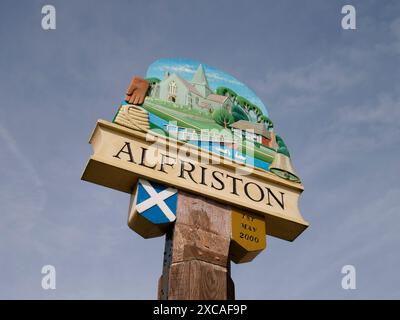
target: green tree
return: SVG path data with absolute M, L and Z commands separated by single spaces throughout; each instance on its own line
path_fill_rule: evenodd
M 261 123 L 265 122 L 264 116 L 262 110 L 258 106 L 251 102 L 247 99 L 241 96 L 238 96 L 235 92 L 228 88 L 224 87 L 219 87 L 216 92 L 220 95 L 230 96 L 236 104 L 237 104 L 243 109 L 238 112 L 232 111 L 232 113 L 236 119 L 249 121 L 249 114 L 251 111 L 254 112 L 257 122 Z M 269 121 L 272 129 L 273 126 L 272 121 Z M 243 113 L 247 116 L 243 119 Z
M 149 77 L 151 78 L 146 78 L 144 79 L 150 83 L 150 85 L 153 85 L 159 83 L 161 80 L 159 78 L 153 77 Z
M 248 115 L 246 113 L 239 105 L 235 104 L 232 108 L 232 116 L 233 116 L 235 121 L 243 120 L 245 121 L 249 121 Z
M 241 96 L 238 96 L 236 100 L 237 100 L 237 102 L 242 108 L 248 112 L 252 110 L 253 106 L 253 105 L 250 101 L 245 98 Z
M 218 87 L 216 90 L 216 94 L 224 96 L 227 96 L 231 98 L 233 102 L 237 103 L 236 102 L 236 100 L 238 96 L 234 91 L 229 88 L 225 87 Z
M 245 98 L 241 96 L 238 96 L 237 99 L 238 104 L 248 113 L 251 111 L 253 111 L 256 115 L 258 119 L 262 114 L 262 112 L 259 107 Z
M 263 116 L 263 114 L 261 110 L 258 106 L 254 105 L 253 104 L 254 108 L 255 109 L 253 109 L 257 117 L 257 121 L 258 120 Z
M 285 143 L 282 138 L 278 135 L 276 135 L 276 141 L 278 145 L 278 148 L 277 152 L 285 155 L 289 157 L 290 159 L 290 154 L 288 149 Z
M 267 124 L 268 128 L 268 129 L 272 129 L 274 126 L 272 120 L 268 117 L 264 115 L 261 115 L 259 118 L 258 122 L 260 123 L 264 123 Z
M 226 128 L 232 124 L 235 120 L 233 116 L 229 112 L 229 111 L 224 108 L 218 108 L 213 112 L 212 116 L 215 122 L 220 125 Z

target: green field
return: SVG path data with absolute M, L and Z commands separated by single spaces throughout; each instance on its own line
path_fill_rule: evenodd
M 195 129 L 196 131 L 200 131 L 202 129 L 215 129 L 222 130 L 224 128 L 216 123 L 209 114 L 201 114 L 196 110 L 192 110 L 186 107 L 181 107 L 169 102 L 159 101 L 155 99 L 146 99 L 143 105 L 143 108 L 157 116 L 167 121 L 175 121 L 178 126 Z M 276 152 L 272 149 L 265 147 L 261 147 L 258 143 L 254 143 L 254 153 L 254 157 L 267 162 L 271 163 Z M 238 150 L 245 152 L 246 148 L 244 145 L 239 143 Z
M 143 108 L 156 115 L 168 121 L 176 121 L 179 126 L 191 128 L 198 130 L 205 129 L 218 129 L 222 131 L 223 127 L 219 125 L 213 120 L 211 116 L 207 117 L 206 115 L 199 114 L 187 108 L 173 108 L 169 106 L 168 107 L 160 104 L 160 103 L 151 101 L 146 99 L 145 103 L 143 104 Z

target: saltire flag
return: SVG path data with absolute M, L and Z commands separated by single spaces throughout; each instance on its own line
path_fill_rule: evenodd
M 178 190 L 155 182 L 142 179 L 139 179 L 137 185 L 134 203 L 135 210 L 142 216 L 154 224 L 162 224 L 174 222 L 176 218 L 177 203 L 178 195 Z

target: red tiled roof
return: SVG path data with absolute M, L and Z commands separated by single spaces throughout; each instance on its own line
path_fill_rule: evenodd
M 178 76 L 177 76 L 182 82 L 189 90 L 191 92 L 197 95 L 201 96 L 201 95 L 193 85 L 191 84 L 186 80 Z
M 209 94 L 207 97 L 207 99 L 211 100 L 215 102 L 221 103 L 221 104 L 225 102 L 228 98 L 227 96 L 223 96 L 215 94 Z
M 254 123 L 247 121 L 243 120 L 239 120 L 239 121 L 233 123 L 231 126 L 233 128 L 246 131 L 248 130 L 252 130 L 256 134 L 257 134 L 261 135 L 270 140 L 271 140 L 271 134 L 266 127 L 265 124 L 259 123 Z

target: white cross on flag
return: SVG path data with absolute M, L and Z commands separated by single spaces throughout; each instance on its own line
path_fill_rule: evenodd
M 178 192 L 177 189 L 165 186 L 155 182 L 151 182 L 143 179 L 139 179 L 137 186 L 133 205 L 132 206 L 131 213 L 135 210 L 143 217 L 154 224 L 162 224 L 174 222 L 176 218 L 176 213 Z

